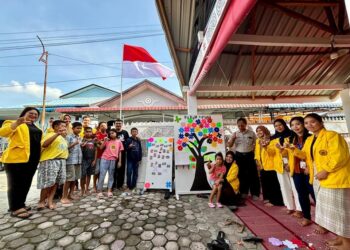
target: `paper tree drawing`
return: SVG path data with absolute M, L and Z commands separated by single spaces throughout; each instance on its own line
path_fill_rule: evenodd
M 219 151 L 224 150 L 224 141 L 222 131 L 222 117 L 219 116 L 219 120 L 211 116 L 175 116 L 175 123 L 179 124 L 177 131 L 174 131 L 179 134 L 176 143 L 176 151 L 178 152 L 177 159 L 182 163 L 187 163 L 191 168 L 195 169 L 195 174 L 193 183 L 190 191 L 210 190 L 211 188 L 208 182 L 205 168 L 205 164 L 208 160 L 210 156 L 214 156 Z M 188 156 L 188 159 L 181 159 L 182 155 Z M 189 154 L 180 154 L 181 152 L 186 152 Z

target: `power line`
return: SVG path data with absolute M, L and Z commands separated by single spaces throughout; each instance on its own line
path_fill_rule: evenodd
M 36 55 L 34 56 L 39 56 L 37 53 L 35 54 L 30 54 L 16 55 L 2 56 L 1 55 L 0 59 L 3 58 L 9 58 L 20 57 L 31 56 Z
M 80 62 L 85 63 L 87 63 L 93 65 L 105 67 L 110 68 L 116 69 L 114 67 L 108 66 L 102 64 L 89 62 L 84 60 L 72 58 L 70 57 L 60 55 L 53 53 L 51 55 L 67 59 Z
M 74 79 L 68 80 L 54 81 L 50 81 L 46 82 L 49 84 L 58 83 L 63 83 L 79 81 L 94 80 L 99 79 L 114 78 L 122 76 L 120 75 L 114 75 L 110 76 L 106 76 L 96 77 L 88 78 Z M 29 84 L 19 85 L 10 84 L 0 85 L 0 88 L 5 88 L 12 87 L 10 88 L 17 87 L 27 86 L 36 85 L 44 85 L 41 83 L 27 83 Z
M 143 33 L 147 34 L 148 33 L 157 32 L 161 32 L 163 31 L 159 29 L 155 30 L 154 29 L 152 30 L 139 30 L 120 32 L 99 33 L 87 34 L 80 34 L 72 35 L 56 36 L 42 37 L 43 42 L 44 41 L 61 40 L 69 38 L 70 39 L 77 39 L 87 37 L 94 37 L 112 35 L 130 35 Z M 17 38 L 13 39 L 0 39 L 0 44 L 11 44 L 26 43 L 36 41 L 36 39 L 34 38 Z
M 121 40 L 125 39 L 125 40 L 129 39 L 145 37 L 148 37 L 161 36 L 165 34 L 161 33 L 154 33 L 156 34 L 142 35 L 138 35 L 126 37 L 110 38 L 103 39 L 85 40 L 78 41 L 74 42 L 74 41 L 70 42 L 52 43 L 48 43 L 44 45 L 47 47 L 61 46 L 68 45 L 86 44 L 95 43 L 104 42 Z M 11 47 L 0 47 L 0 51 L 11 50 L 17 50 L 24 49 L 37 48 L 42 46 L 37 44 L 35 45 L 13 46 Z
M 121 26 L 103 27 L 84 28 L 63 29 L 47 30 L 26 31 L 18 32 L 1 32 L 0 35 L 13 35 L 17 34 L 40 33 L 58 32 L 65 31 L 69 31 L 88 30 L 93 30 L 112 29 L 121 28 L 140 27 L 147 27 L 156 26 L 160 27 L 160 25 L 158 24 L 149 24 L 147 25 L 135 25 Z

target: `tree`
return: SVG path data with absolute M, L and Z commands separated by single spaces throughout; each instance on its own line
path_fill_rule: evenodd
M 209 147 L 205 145 L 207 144 L 214 148 L 223 143 L 222 134 L 220 133 L 220 129 L 223 125 L 219 122 L 213 122 L 212 118 L 209 115 L 208 117 L 198 118 L 189 117 L 186 122 L 182 122 L 178 132 L 179 132 L 179 138 L 177 142 L 177 149 L 180 151 L 189 151 L 191 155 L 189 156 L 192 163 L 190 166 L 196 169 L 194 181 L 191 188 L 191 191 L 210 190 L 211 188 L 208 182 L 205 169 L 205 163 L 208 161 L 205 158 L 216 153 L 217 152 L 211 151 L 207 152 Z

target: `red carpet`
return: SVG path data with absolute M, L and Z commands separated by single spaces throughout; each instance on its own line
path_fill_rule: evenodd
M 264 245 L 266 249 L 283 249 L 286 247 L 277 247 L 273 246 L 268 242 L 268 238 L 273 237 L 283 240 L 291 240 L 294 238 L 301 240 L 307 244 L 312 243 L 312 246 L 316 249 L 326 249 L 325 240 L 335 237 L 330 233 L 323 235 L 318 235 L 313 232 L 315 228 L 314 224 L 307 227 L 302 227 L 298 224 L 298 220 L 290 215 L 287 215 L 283 207 L 265 207 L 262 201 L 255 201 L 247 200 L 245 207 L 240 207 L 235 213 L 255 235 L 264 239 L 263 245 Z M 307 247 L 302 249 L 308 249 Z

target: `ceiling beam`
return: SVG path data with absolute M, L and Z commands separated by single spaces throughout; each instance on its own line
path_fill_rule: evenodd
M 323 30 L 332 34 L 334 34 L 334 30 L 331 27 L 324 24 L 311 18 L 292 10 L 275 3 L 269 0 L 264 0 L 258 3 L 261 3 L 268 7 L 281 12 L 286 15 L 292 18 L 302 21 L 319 29 Z
M 259 57 L 260 56 L 269 56 L 276 57 L 283 56 L 281 57 L 290 56 L 307 56 L 322 55 L 329 54 L 329 51 L 310 52 L 294 52 L 290 51 L 292 52 L 255 52 L 255 56 Z M 227 51 L 225 51 L 221 53 L 227 55 L 240 56 L 238 55 L 245 56 L 251 56 L 251 52 L 244 52 L 240 53 Z
M 319 1 L 315 2 L 316 1 L 276 1 L 275 3 L 281 6 L 288 7 L 334 7 L 338 6 L 339 3 L 337 2 Z
M 350 47 L 350 35 L 338 35 L 334 36 L 334 40 L 330 37 L 327 38 L 323 37 L 302 37 L 280 36 L 257 35 L 243 34 L 234 34 L 231 38 L 228 44 L 237 45 L 263 46 L 270 47 L 309 47 L 313 48 L 317 47 L 322 48 L 332 48 L 331 44 L 333 41 L 333 48 L 345 48 Z
M 339 32 L 335 19 L 333 12 L 331 7 L 324 7 L 324 9 L 326 13 L 330 27 L 333 31 L 334 34 L 339 33 Z
M 256 96 L 254 100 L 253 101 L 251 97 L 231 98 L 213 98 L 201 97 L 197 97 L 198 105 L 204 105 L 202 104 L 208 105 L 213 104 L 217 105 L 222 104 L 227 104 L 231 103 L 238 104 L 262 104 L 285 103 L 293 103 L 316 102 L 330 102 L 330 100 L 329 96 L 308 96 L 304 95 L 302 96 L 283 96 L 277 99 L 277 100 L 272 96 L 262 97 Z
M 340 32 L 340 33 L 344 33 L 344 29 L 345 15 L 345 3 L 344 1 L 340 1 L 339 5 L 338 22 L 338 28 Z
M 200 85 L 197 90 L 196 93 L 207 92 L 244 92 L 257 91 L 261 92 L 262 91 L 266 92 L 277 91 L 289 91 L 324 90 L 342 90 L 344 89 L 348 86 L 344 84 L 330 84 L 328 85 L 285 85 L 269 86 L 263 85 L 265 86 L 260 86 L 254 85 L 256 86 L 249 85 L 239 86 L 241 85 L 223 86 L 214 86 Z

